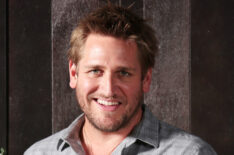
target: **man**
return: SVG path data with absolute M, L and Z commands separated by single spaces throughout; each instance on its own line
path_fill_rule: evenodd
M 155 38 L 153 29 L 147 25 L 144 20 L 131 13 L 128 9 L 109 5 L 97 10 L 81 20 L 78 26 L 73 32 L 71 37 L 69 53 L 69 63 L 70 87 L 76 90 L 76 94 L 80 107 L 84 113 L 80 116 L 67 128 L 31 146 L 25 153 L 26 155 L 33 154 L 71 154 L 106 155 L 113 154 L 118 155 L 122 154 L 127 155 L 141 154 L 145 155 L 160 154 L 184 154 L 189 155 L 198 154 L 211 155 L 216 154 L 210 146 L 199 138 L 180 130 L 156 119 L 149 110 L 143 103 L 143 99 L 144 93 L 148 92 L 151 83 L 152 69 L 154 65 L 154 58 L 158 49 L 157 39 Z

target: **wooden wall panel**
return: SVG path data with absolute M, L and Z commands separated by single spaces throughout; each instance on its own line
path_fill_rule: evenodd
M 24 1 L 10 0 L 9 3 L 9 132 L 9 141 L 8 146 L 9 150 L 8 155 L 22 155 L 27 148 L 35 142 L 51 134 L 51 45 L 50 14 L 50 1 L 36 1 L 38 0 Z
M 150 23 L 154 28 L 159 39 L 160 45 L 160 49 L 158 57 L 156 57 L 156 64 L 153 73 L 153 79 L 151 87 L 151 92 L 146 95 L 146 102 L 148 103 L 152 110 L 158 118 L 183 129 L 189 131 L 190 127 L 190 15 L 190 1 L 186 0 L 173 1 L 171 0 L 145 0 L 144 7 L 144 17 L 149 20 Z
M 234 1 L 228 0 L 224 1 L 220 0 L 192 0 L 192 10 L 191 15 L 192 19 L 191 36 L 191 52 L 192 50 L 191 59 L 192 72 L 191 87 L 191 95 L 192 99 L 191 102 L 192 106 L 191 111 L 191 132 L 201 137 L 211 144 L 217 152 L 218 154 L 229 155 L 234 154 L 234 86 L 234 71 L 233 67 L 234 63 L 234 11 Z
M 6 41 L 7 17 L 6 0 L 1 0 L 3 1 L 0 1 L 0 42 L 0 148 L 4 148 L 6 151 L 7 147 L 7 102 L 8 104 L 7 99 L 7 52 Z

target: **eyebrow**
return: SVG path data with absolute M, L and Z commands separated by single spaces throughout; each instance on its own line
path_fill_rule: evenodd
M 84 66 L 84 68 L 88 69 L 91 68 L 89 69 L 96 68 L 105 68 L 103 66 L 99 65 L 88 65 Z
M 116 70 L 120 70 L 133 71 L 133 72 L 137 70 L 135 68 L 123 66 L 120 66 L 116 68 Z M 84 68 L 89 69 L 98 68 L 103 69 L 101 68 L 106 68 L 104 66 L 100 65 L 88 65 L 84 66 Z
M 133 72 L 137 70 L 134 68 L 122 66 L 119 67 L 117 67 L 117 70 L 124 70 L 129 71 L 133 71 Z

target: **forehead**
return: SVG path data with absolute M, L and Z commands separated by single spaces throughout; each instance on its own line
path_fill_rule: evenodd
M 80 61 L 87 61 L 91 62 L 98 61 L 106 61 L 104 62 L 113 61 L 119 61 L 119 63 L 124 63 L 128 64 L 137 65 L 139 64 L 138 53 L 137 45 L 136 45 L 135 41 L 131 40 L 125 40 L 117 38 L 111 36 L 107 36 L 96 34 L 90 34 L 87 38 L 83 48 Z

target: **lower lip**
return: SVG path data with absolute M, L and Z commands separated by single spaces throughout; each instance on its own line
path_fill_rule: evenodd
M 120 105 L 121 104 L 115 105 L 104 105 L 97 103 L 102 110 L 107 111 L 114 111 L 118 109 Z

